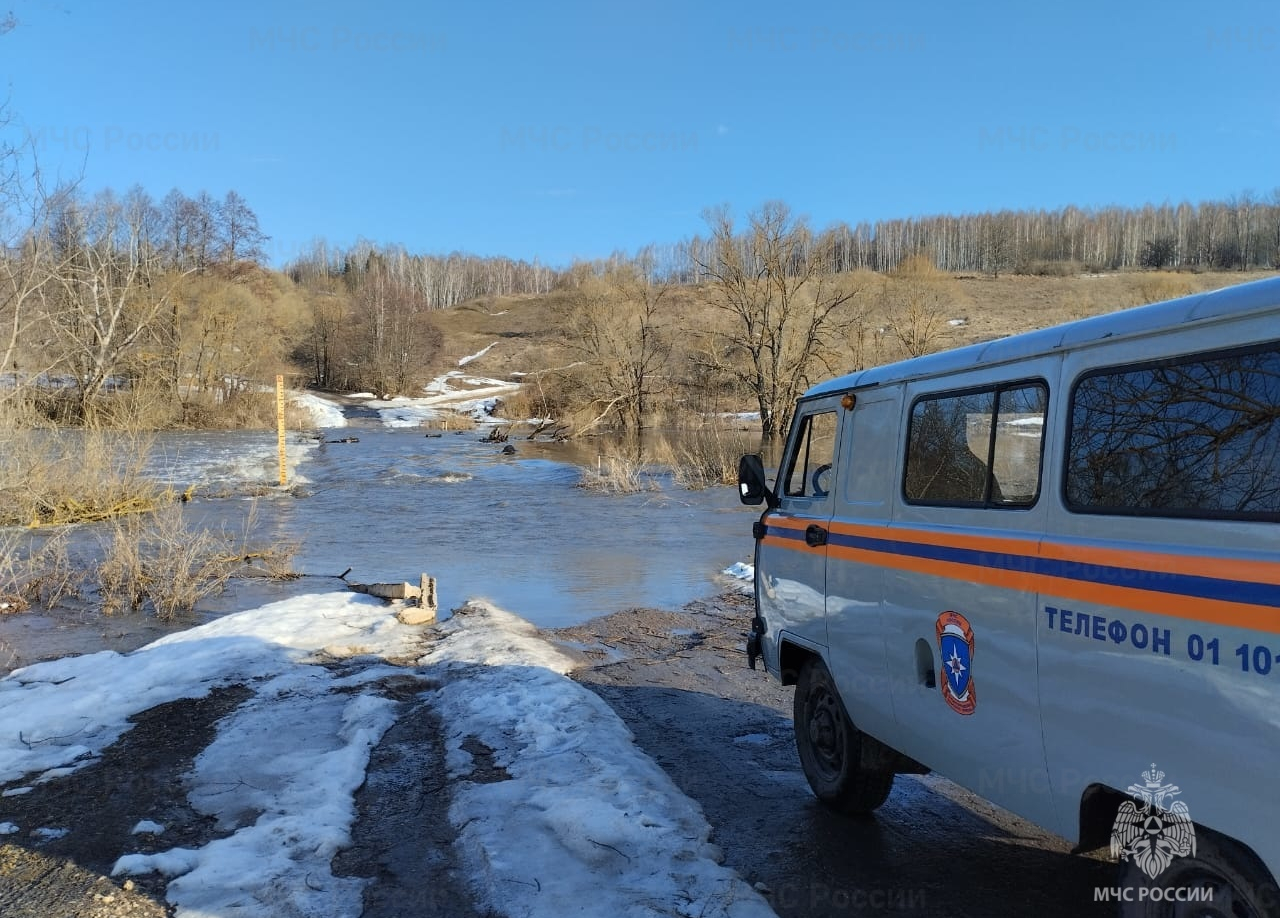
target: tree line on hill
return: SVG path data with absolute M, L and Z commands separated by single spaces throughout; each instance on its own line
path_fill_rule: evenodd
M 906 258 L 925 255 L 941 270 L 956 273 L 1059 273 L 1142 268 L 1208 270 L 1243 270 L 1280 267 L 1280 191 L 1278 187 L 1265 198 L 1246 190 L 1223 201 L 1100 208 L 1066 207 L 1054 210 L 1008 210 L 991 213 L 919 217 L 835 225 L 815 234 L 813 245 L 830 251 L 832 269 L 838 273 L 860 270 L 891 272 Z M 656 279 L 695 284 L 701 279 L 700 267 L 717 244 L 713 235 L 697 235 L 676 243 L 650 246 L 638 255 Z
M 345 248 L 336 247 L 323 240 L 316 240 L 308 251 L 292 261 L 284 270 L 296 283 L 303 284 L 344 277 L 357 285 L 362 274 L 379 273 L 392 283 L 417 297 L 429 308 L 447 308 L 476 298 L 525 294 L 545 294 L 553 289 L 562 273 L 535 260 L 531 262 L 499 256 L 486 257 L 457 252 L 446 255 L 412 255 L 401 245 L 379 245 L 363 240 Z
M 121 196 L 108 189 L 89 196 L 70 185 L 44 193 L 12 167 L 0 175 L 0 212 L 8 238 L 0 264 L 0 393 L 7 413 L 68 423 L 206 424 L 211 410 L 229 416 L 263 413 L 258 381 L 277 367 L 279 350 L 303 310 L 287 284 L 259 267 L 266 238 L 251 207 L 235 190 L 218 199 L 203 191 L 191 198 L 175 188 L 158 204 L 139 186 Z

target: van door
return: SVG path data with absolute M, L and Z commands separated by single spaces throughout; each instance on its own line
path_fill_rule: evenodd
M 869 540 L 888 541 L 893 502 L 894 470 L 900 423 L 901 388 L 893 387 L 854 392 L 855 406 L 842 415 L 842 467 L 830 537 L 827 580 L 828 663 L 849 715 L 858 729 L 890 744 L 895 727 L 886 665 L 882 606 L 884 572 L 875 555 L 864 550 Z
M 764 659 L 782 681 L 791 681 L 795 675 L 780 672 L 778 646 L 783 637 L 820 651 L 827 643 L 825 612 L 827 546 L 834 499 L 832 492 L 838 477 L 839 396 L 800 403 L 775 486 L 780 505 L 764 518 L 766 529 L 757 549 L 757 606 L 764 623 Z
M 907 387 L 905 455 L 896 488 L 899 500 L 884 557 L 884 613 L 886 652 L 896 724 L 892 745 L 983 796 L 1041 824 L 1053 824 L 1054 813 L 1043 746 L 1037 674 L 1037 595 L 1028 573 L 1034 571 L 1046 513 L 1041 480 L 1049 386 L 1039 378 L 991 384 L 958 380 Z

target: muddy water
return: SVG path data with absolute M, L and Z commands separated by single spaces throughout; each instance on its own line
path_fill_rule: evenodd
M 186 511 L 210 527 L 242 532 L 252 505 L 256 540 L 300 543 L 295 568 L 311 576 L 286 584 L 236 580 L 228 593 L 205 600 L 184 627 L 219 615 L 306 592 L 344 588 L 335 576 L 348 570 L 351 582 L 416 581 L 422 571 L 437 578 L 441 610 L 448 610 L 473 597 L 485 598 L 544 627 L 566 626 L 625 609 L 648 606 L 674 607 L 717 590 L 724 582 L 719 572 L 736 561 L 750 560 L 752 510 L 739 506 L 732 487 L 688 492 L 658 472 L 649 479 L 661 489 L 626 495 L 597 494 L 577 487 L 583 470 L 612 445 L 512 442 L 515 454 L 504 454 L 502 444 L 482 443 L 475 432 L 428 437 L 420 430 L 385 428 L 371 424 L 327 431 L 328 440 L 357 436 L 355 443 L 319 442 L 292 436 L 288 445 L 295 494 L 273 494 L 250 501 L 240 496 L 194 500 Z M 232 491 L 248 482 L 273 483 L 276 475 L 275 435 L 238 432 L 161 435 L 152 445 L 147 474 L 181 489 L 195 483 L 204 494 Z M 0 673 L 37 660 L 73 653 L 132 649 L 173 628 L 139 617 L 101 617 L 89 596 L 83 608 L 48 616 L 32 612 L 0 616 Z M 74 534 L 77 551 L 86 559 L 102 541 L 102 533 L 85 526 Z
M 300 469 L 313 493 L 309 498 L 276 504 L 278 531 L 303 540 L 299 569 L 334 574 L 352 567 L 351 580 L 415 580 L 421 571 L 437 577 L 442 608 L 451 608 L 472 597 L 483 597 L 542 626 L 563 626 L 629 607 L 677 605 L 715 590 L 717 573 L 734 562 L 751 558 L 751 511 L 740 506 L 731 487 L 687 492 L 661 476 L 654 477 L 661 490 L 624 495 L 597 494 L 577 487 L 583 470 L 576 462 L 591 462 L 593 453 L 578 446 L 513 442 L 514 455 L 503 454 L 502 445 L 479 442 L 474 433 L 429 438 L 414 430 L 358 429 L 359 444 L 324 443 Z

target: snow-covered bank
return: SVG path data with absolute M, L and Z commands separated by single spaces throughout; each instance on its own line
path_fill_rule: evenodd
M 290 394 L 289 400 L 300 409 L 310 414 L 314 426 L 320 428 L 328 428 L 343 427 L 347 425 L 347 421 L 340 406 L 336 403 L 310 392 L 295 392 Z
M 350 844 L 355 792 L 364 780 L 371 752 L 401 709 L 378 691 L 383 679 L 414 674 L 439 687 L 419 696 L 417 703 L 435 705 L 445 726 L 452 806 L 461 860 L 486 906 L 506 915 L 557 916 L 567 914 L 768 916 L 766 903 L 731 871 L 717 864 L 705 817 L 654 762 L 637 749 L 628 730 L 599 697 L 564 676 L 571 664 L 524 620 L 479 603 L 430 632 L 401 625 L 388 605 L 344 592 L 305 596 L 246 611 L 165 638 L 129 655 L 105 652 L 26 667 L 1 680 L 0 782 L 77 781 L 77 773 L 130 729 L 129 717 L 170 700 L 203 697 L 217 686 L 244 685 L 252 695 L 218 724 L 216 738 L 196 757 L 187 786 L 190 806 L 215 820 L 221 836 L 204 845 L 119 857 L 116 875 L 156 872 L 170 878 L 167 895 L 181 918 L 358 915 L 364 881 L 332 874 L 333 853 Z M 475 742 L 489 747 L 499 777 L 473 775 Z M 13 825 L 13 830 L 35 837 L 40 830 L 78 832 L 70 826 Z

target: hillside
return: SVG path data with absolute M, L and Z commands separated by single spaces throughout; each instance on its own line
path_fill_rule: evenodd
M 1015 275 L 946 275 L 947 301 L 938 307 L 938 328 L 930 350 L 940 350 L 1049 326 L 1089 316 L 1272 276 L 1275 272 L 1232 272 L 1130 272 L 1062 277 Z M 458 362 L 487 348 L 484 354 L 466 363 L 467 368 L 489 377 L 518 379 L 572 363 L 580 356 L 567 342 L 558 313 L 570 294 L 560 289 L 544 295 L 527 294 L 504 297 L 483 297 L 431 314 L 443 334 L 443 345 L 432 366 L 440 372 L 457 367 Z M 874 286 L 866 292 L 864 327 L 874 344 L 866 353 L 884 363 L 905 356 L 890 330 L 895 318 L 887 300 L 877 297 Z M 685 329 L 706 328 L 720 319 L 716 310 L 705 302 L 706 289 L 684 286 L 673 291 L 670 322 Z M 866 279 L 873 285 L 882 275 L 871 275 Z

